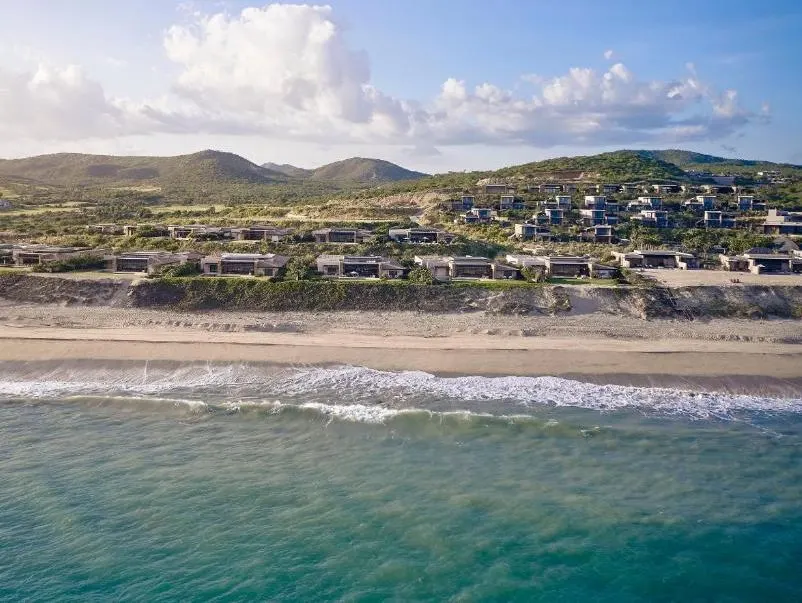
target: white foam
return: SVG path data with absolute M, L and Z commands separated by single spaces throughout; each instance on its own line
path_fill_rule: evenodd
M 351 366 L 276 370 L 254 365 L 209 365 L 193 364 L 170 370 L 151 367 L 117 368 L 64 366 L 43 374 L 6 374 L 0 381 L 0 398 L 59 398 L 78 395 L 119 395 L 125 397 L 145 396 L 152 400 L 160 398 L 173 403 L 204 404 L 196 398 L 211 396 L 211 405 L 217 400 L 240 400 L 232 405 L 260 404 L 280 410 L 279 402 L 260 402 L 267 396 L 338 418 L 358 417 L 364 422 L 378 422 L 400 413 L 425 410 L 438 401 L 458 404 L 500 401 L 519 405 L 524 410 L 541 406 L 574 407 L 607 411 L 634 409 L 651 413 L 688 416 L 694 418 L 732 418 L 734 413 L 745 411 L 772 413 L 802 413 L 802 400 L 721 393 L 704 393 L 673 389 L 592 384 L 552 377 L 440 377 L 424 372 L 390 372 Z M 475 414 L 483 408 L 471 408 L 462 412 Z

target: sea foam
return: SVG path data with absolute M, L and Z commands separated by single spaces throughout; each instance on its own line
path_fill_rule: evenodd
M 256 365 L 234 364 L 193 364 L 172 368 L 148 366 L 128 367 L 75 367 L 67 364 L 47 371 L 26 370 L 5 371 L 0 381 L 0 399 L 48 399 L 91 395 L 124 397 L 133 401 L 142 396 L 151 402 L 180 403 L 220 407 L 228 410 L 259 406 L 280 411 L 283 404 L 313 411 L 330 417 L 380 423 L 403 412 L 435 410 L 439 412 L 483 414 L 497 402 L 524 414 L 546 407 L 573 407 L 606 412 L 629 409 L 657 415 L 680 415 L 697 419 L 712 418 L 729 419 L 742 412 L 777 413 L 802 413 L 802 399 L 741 395 L 726 393 L 594 384 L 554 377 L 442 377 L 419 371 L 389 372 L 353 366 L 280 369 Z

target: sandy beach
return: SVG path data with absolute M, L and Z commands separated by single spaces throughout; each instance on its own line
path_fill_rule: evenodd
M 354 312 L 326 313 L 185 313 L 119 308 L 69 308 L 54 306 L 0 305 L 0 362 L 72 360 L 216 362 L 262 362 L 286 365 L 352 364 L 383 370 L 416 370 L 439 374 L 514 375 L 543 375 L 573 377 L 600 383 L 664 386 L 790 395 L 802 395 L 802 323 L 798 321 L 651 321 L 597 314 L 563 317 L 489 316 L 481 313 L 435 315 L 398 312 L 385 314 Z

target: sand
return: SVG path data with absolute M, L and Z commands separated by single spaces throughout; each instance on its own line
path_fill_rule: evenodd
M 802 321 L 723 320 L 706 322 L 648 321 L 597 314 L 572 317 L 520 317 L 471 314 L 361 313 L 182 313 L 114 308 L 66 308 L 55 306 L 14 306 L 0 305 L 0 361 L 43 360 L 142 360 L 230 362 L 264 362 L 288 365 L 355 364 L 383 370 L 419 370 L 437 374 L 542 375 L 573 377 L 600 383 L 651 385 L 800 396 L 802 389 Z

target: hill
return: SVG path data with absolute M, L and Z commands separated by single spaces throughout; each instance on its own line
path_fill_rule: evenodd
M 311 171 L 310 178 L 317 181 L 346 181 L 364 183 L 374 183 L 391 182 L 407 180 L 418 180 L 428 175 L 423 173 L 409 170 L 387 161 L 376 159 L 356 157 L 328 164 L 317 168 Z
M 282 173 L 263 168 L 235 154 L 208 150 L 193 154 L 170 157 L 112 156 L 63 153 L 11 160 L 0 160 L 0 176 L 28 179 L 50 185 L 73 186 L 134 185 L 179 185 L 183 184 L 204 185 L 232 182 L 266 184 L 286 181 L 287 177 Z
M 288 164 L 280 164 L 269 162 L 260 166 L 271 171 L 280 173 L 293 178 L 306 178 L 310 176 L 313 171 Z
M 791 174 L 802 170 L 802 166 L 785 163 L 779 163 L 761 160 L 728 158 L 681 150 L 672 149 L 668 150 L 643 150 L 633 151 L 644 157 L 656 159 L 673 164 L 685 170 L 725 172 L 737 173 L 742 175 L 753 174 L 758 171 L 768 171 L 775 170 Z
M 561 157 L 504 168 L 487 174 L 487 178 L 530 178 L 536 180 L 561 179 L 582 180 L 602 180 L 610 182 L 619 182 L 649 179 L 678 179 L 684 177 L 684 172 L 679 166 L 655 157 L 648 156 L 637 151 L 628 151 L 624 150 L 587 156 Z

